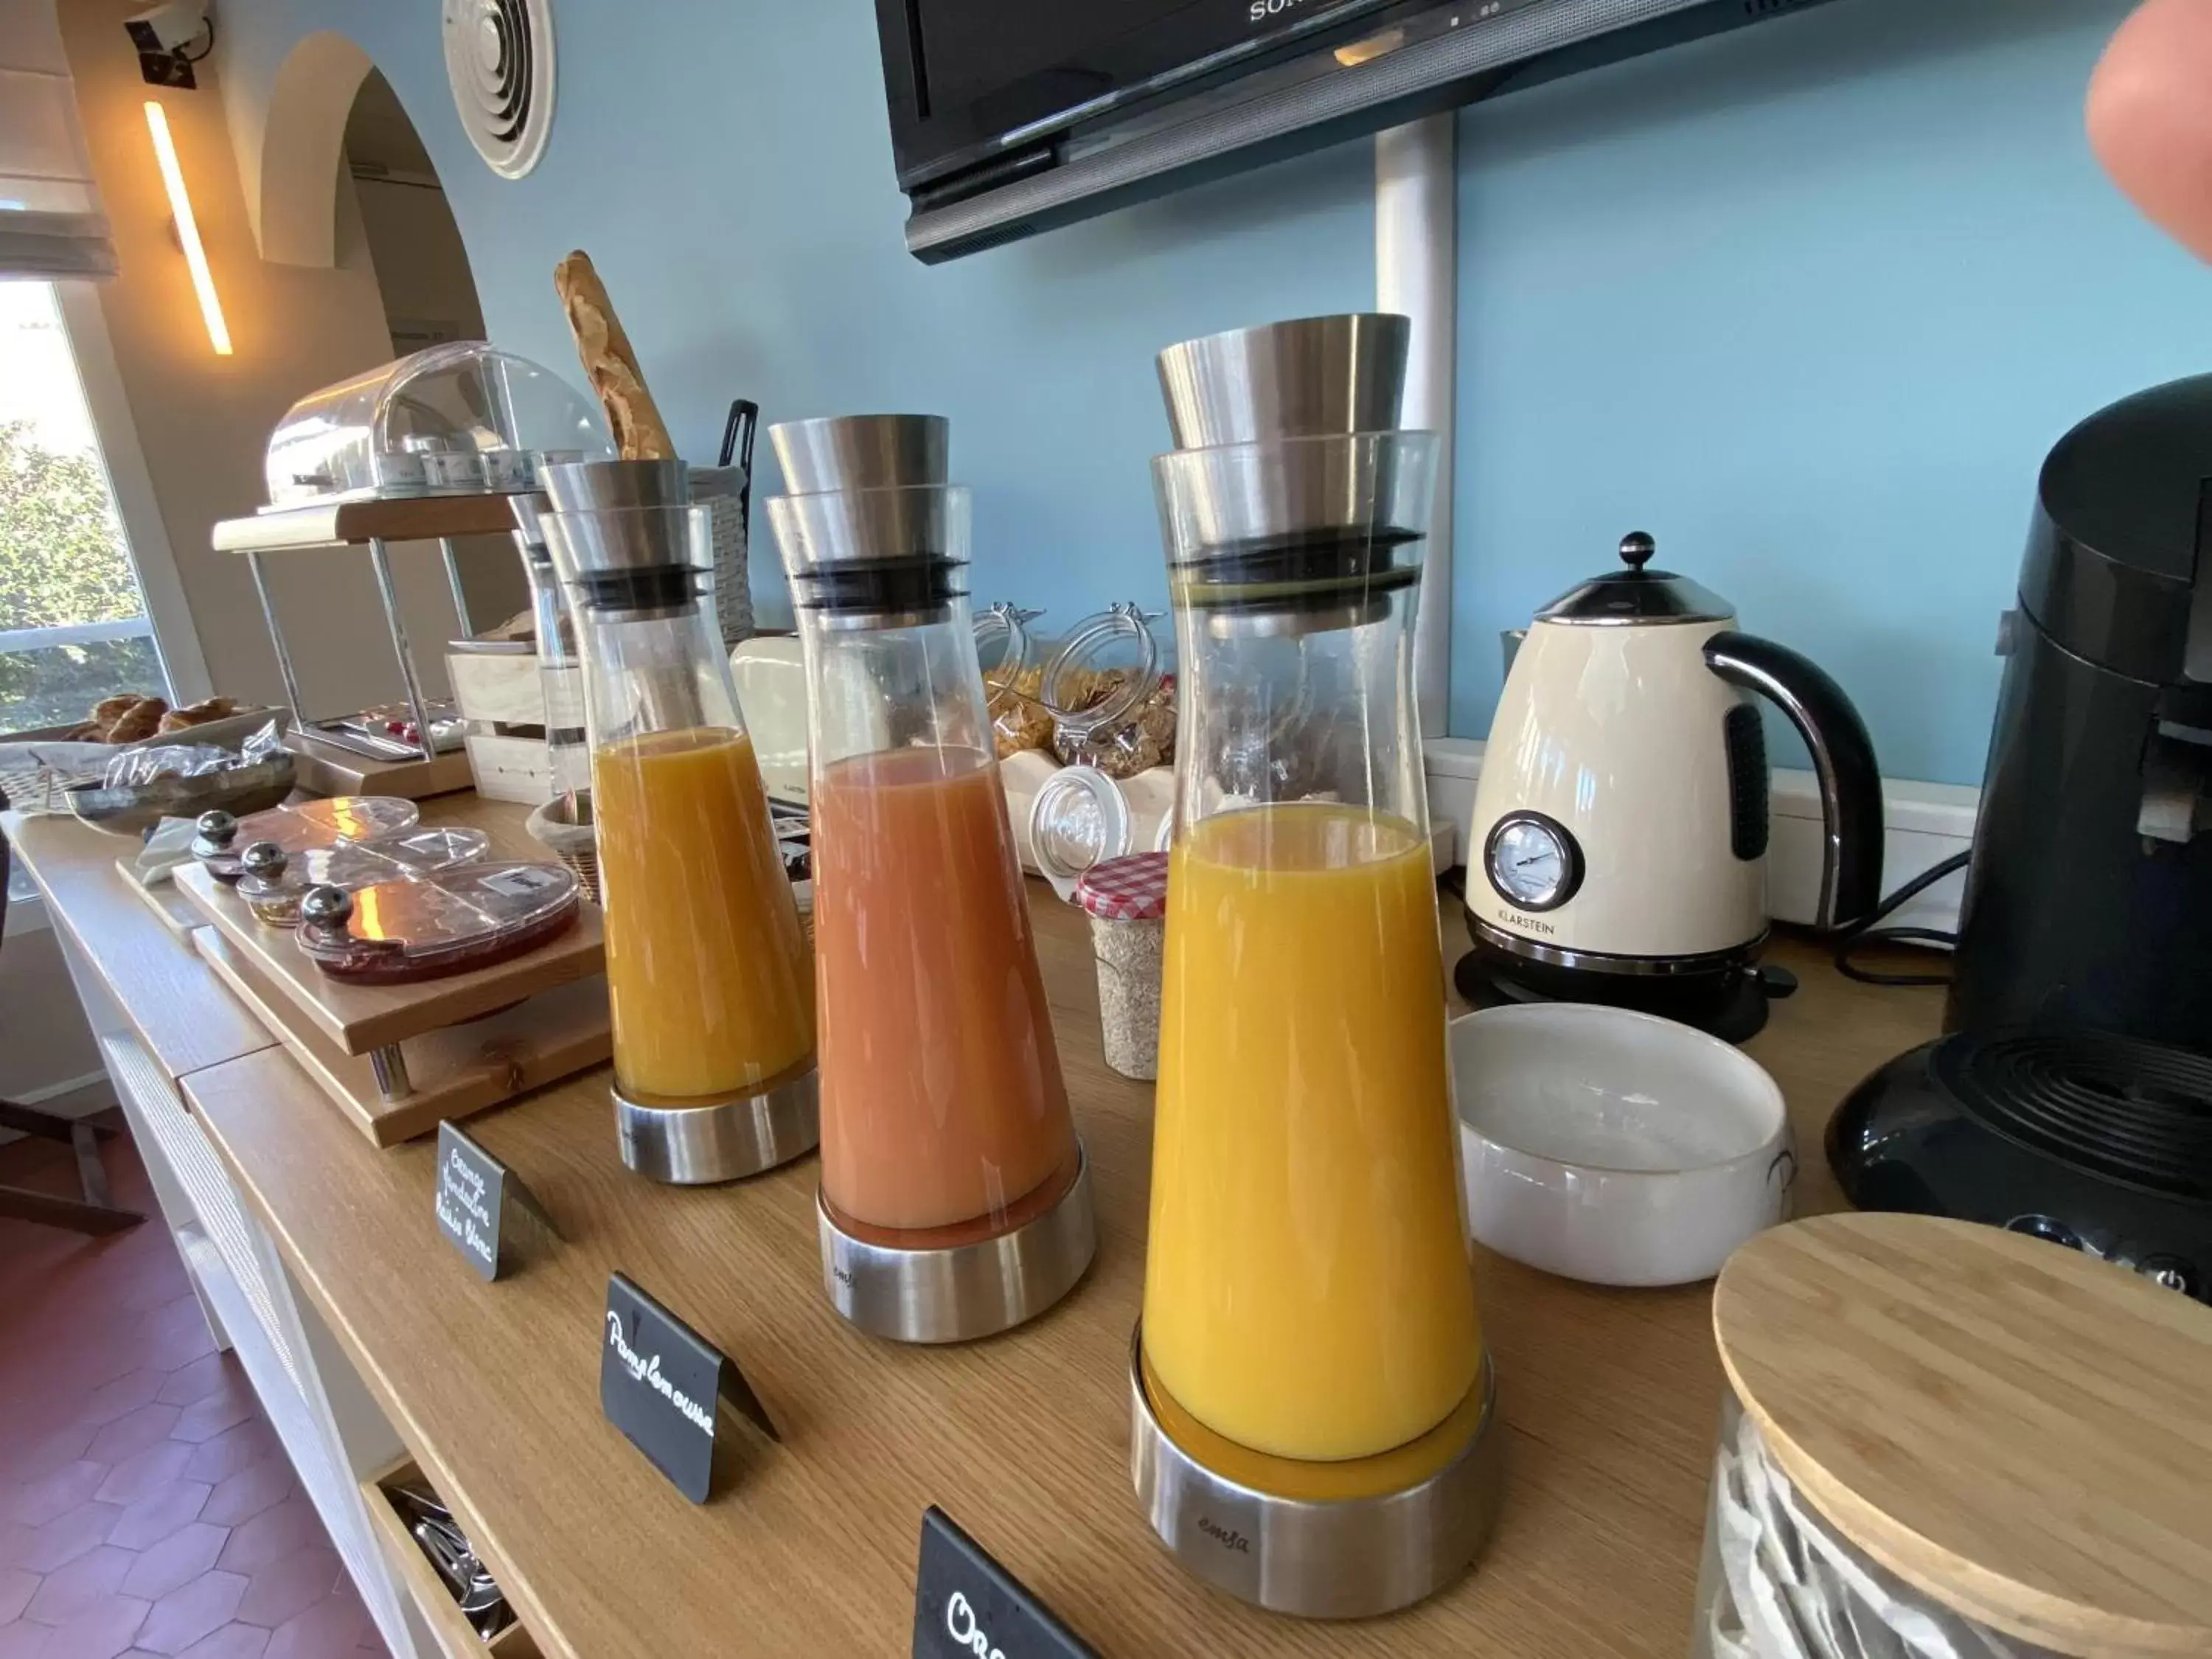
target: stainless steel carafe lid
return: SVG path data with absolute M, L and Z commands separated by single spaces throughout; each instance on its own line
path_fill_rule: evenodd
M 655 620 L 682 615 L 711 591 L 714 572 L 712 538 L 704 509 L 682 506 L 647 506 L 547 513 L 539 518 L 556 570 L 574 604 L 594 615 L 629 621 Z
M 1294 319 L 1185 341 L 1158 354 L 1158 370 L 1176 450 L 1154 460 L 1173 586 L 1181 603 L 1204 605 L 1211 633 L 1301 633 L 1358 625 L 1385 613 L 1388 592 L 1414 581 L 1413 555 L 1395 556 L 1425 537 L 1429 492 L 1418 489 L 1417 522 L 1399 522 L 1413 506 L 1399 472 L 1422 438 L 1399 430 L 1412 324 L 1390 313 L 1355 313 Z
M 690 501 L 688 465 L 679 459 L 581 461 L 551 464 L 540 467 L 540 480 L 555 511 L 568 513 L 642 507 L 681 507 Z
M 1410 342 L 1411 319 L 1394 313 L 1352 313 L 1299 319 L 1241 329 L 1180 343 L 1158 354 L 1158 369 L 1175 445 L 1181 448 L 1395 429 L 1400 424 Z
M 777 423 L 769 428 L 787 492 L 794 495 L 945 483 L 949 481 L 949 420 L 935 415 L 882 414 L 823 417 Z

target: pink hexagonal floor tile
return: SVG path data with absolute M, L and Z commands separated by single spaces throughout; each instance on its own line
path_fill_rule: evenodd
M 83 1458 L 98 1425 L 80 1421 L 28 1439 L 15 1447 L 0 1467 L 0 1477 L 22 1484 L 29 1484 L 48 1477 L 75 1461 Z
M 155 1601 L 173 1593 L 214 1567 L 228 1534 L 225 1528 L 196 1521 L 184 1526 L 137 1557 L 120 1587 L 127 1593 Z
M 319 1524 L 304 1492 L 289 1498 L 233 1529 L 216 1565 L 226 1570 L 252 1575 L 324 1537 Z
M 280 1450 L 226 1479 L 216 1487 L 203 1510 L 204 1519 L 222 1526 L 240 1525 L 284 1500 L 296 1490 L 296 1474 Z
M 109 1465 L 81 1458 L 66 1464 L 40 1480 L 16 1486 L 11 1493 L 7 1518 L 29 1527 L 41 1527 L 94 1497 L 109 1473 Z
M 147 1448 L 114 1465 L 95 1494 L 102 1500 L 125 1506 L 153 1495 L 176 1480 L 184 1478 L 195 1449 L 181 1443 L 165 1440 Z
M 188 1478 L 217 1483 L 249 1467 L 280 1448 L 274 1430 L 257 1414 L 222 1432 L 193 1449 L 185 1473 Z
M 89 1612 L 100 1601 L 116 1592 L 137 1558 L 130 1552 L 102 1544 L 44 1577 L 21 1613 L 24 1618 L 51 1626 L 61 1626 Z
M 100 1429 L 89 1443 L 85 1455 L 88 1460 L 113 1465 L 169 1437 L 181 1414 L 178 1407 L 149 1402 L 114 1419 Z
M 221 1352 L 213 1352 L 194 1360 L 171 1372 L 155 1397 L 161 1402 L 185 1407 L 236 1381 L 243 1384 L 243 1376 L 234 1361 Z
M 241 1576 L 214 1571 L 206 1572 L 155 1602 L 137 1637 L 137 1645 L 158 1653 L 177 1655 L 231 1621 L 249 1581 Z
M 118 1505 L 94 1500 L 87 1502 L 37 1529 L 17 1551 L 14 1565 L 40 1574 L 55 1571 L 103 1543 L 121 1512 Z
M 216 1351 L 216 1346 L 197 1297 L 188 1293 L 141 1317 L 132 1334 L 145 1363 L 167 1374 Z
M 225 1383 L 182 1408 L 179 1422 L 170 1433 L 174 1439 L 197 1444 L 204 1443 L 255 1417 L 256 1405 L 246 1385 Z
M 240 1621 L 224 1626 L 184 1651 L 177 1659 L 261 1659 L 271 1635 L 267 1629 Z
M 160 1542 L 185 1524 L 197 1519 L 213 1488 L 206 1483 L 179 1479 L 126 1507 L 109 1536 L 109 1543 L 131 1550 L 143 1550 Z
M 339 1565 L 335 1551 L 319 1540 L 272 1564 L 253 1575 L 252 1583 L 235 1614 L 240 1620 L 274 1629 L 330 1596 Z
M 55 1628 L 40 1659 L 112 1659 L 130 1648 L 149 1615 L 149 1605 L 141 1599 L 112 1594 L 65 1625 Z
M 153 1401 L 168 1376 L 167 1370 L 143 1364 L 95 1389 L 86 1397 L 77 1414 L 80 1420 L 102 1425 Z
M 331 1659 L 331 1656 L 345 1654 L 357 1644 L 359 1633 L 354 1608 L 333 1598 L 317 1603 L 276 1628 L 265 1651 L 264 1659 Z

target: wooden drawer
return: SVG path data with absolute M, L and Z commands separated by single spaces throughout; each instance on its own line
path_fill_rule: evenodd
M 362 1482 L 364 1501 L 374 1528 L 402 1587 L 435 1638 L 446 1659 L 481 1659 L 488 1653 L 503 1659 L 540 1659 L 540 1650 L 520 1622 L 513 1624 L 488 1644 L 480 1638 L 461 1613 L 442 1579 L 419 1547 L 385 1488 L 402 1482 L 428 1485 L 412 1459 L 403 1459 Z

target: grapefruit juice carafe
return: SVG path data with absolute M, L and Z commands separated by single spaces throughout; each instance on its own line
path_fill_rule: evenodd
M 916 1342 L 968 1340 L 1017 1325 L 1065 1295 L 1088 1264 L 1095 1242 L 1087 1175 L 1069 1110 L 992 737 L 966 592 L 969 499 L 964 489 L 930 482 L 805 492 L 772 499 L 769 508 L 792 585 L 808 672 L 817 1006 L 820 1014 L 823 1161 L 818 1216 L 828 1294 L 844 1316 L 874 1334 Z M 787 456 L 786 478 L 806 478 L 807 453 Z M 790 428 L 777 428 L 779 453 L 792 447 Z

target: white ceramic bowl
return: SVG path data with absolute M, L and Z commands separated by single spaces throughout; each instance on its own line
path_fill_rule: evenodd
M 1619 1285 L 1668 1285 L 1711 1278 L 1740 1243 L 1786 1218 L 1796 1165 L 1784 1097 L 1768 1073 L 1736 1048 L 1679 1023 L 1593 1004 L 1502 1006 L 1455 1020 L 1450 1038 L 1470 1225 L 1474 1237 L 1491 1249 L 1547 1271 L 1588 1282 Z

